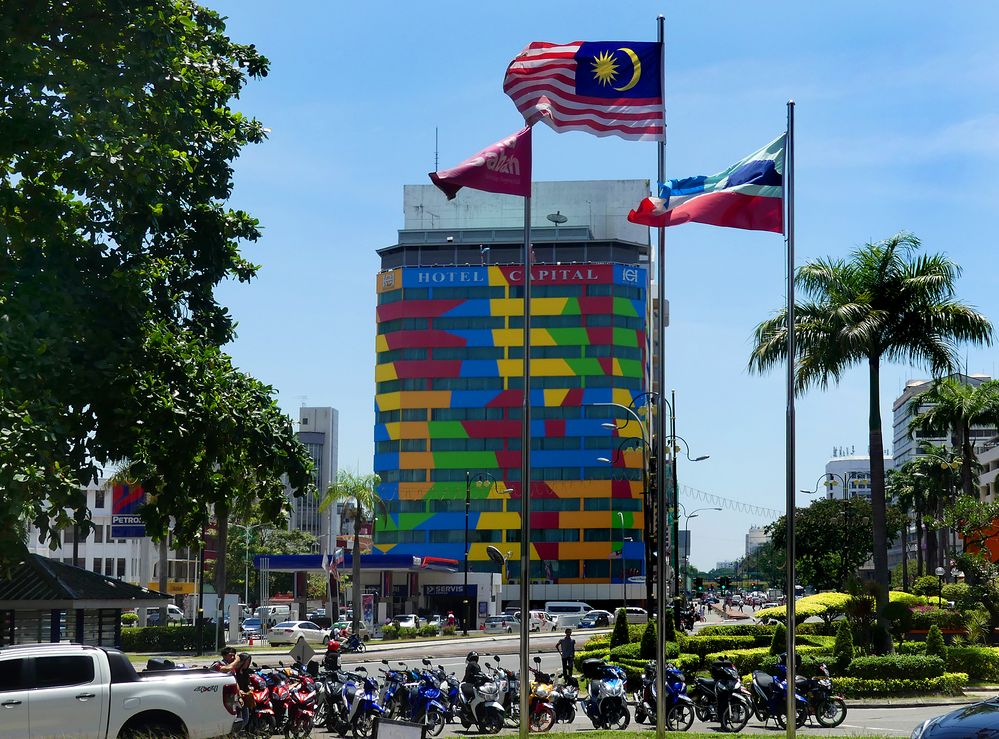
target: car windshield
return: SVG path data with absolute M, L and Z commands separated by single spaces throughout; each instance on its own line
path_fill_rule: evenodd
M 285 621 L 287 622 L 282 622 L 277 624 L 274 628 L 294 628 L 297 626 L 297 622 Z
M 257 618 L 250 618 L 243 621 L 244 626 L 256 626 L 260 624 L 260 620 Z

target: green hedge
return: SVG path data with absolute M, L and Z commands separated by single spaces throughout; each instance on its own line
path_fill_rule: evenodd
M 913 655 L 891 655 L 855 657 L 850 663 L 846 673 L 850 677 L 869 679 L 891 679 L 903 675 L 908 679 L 917 679 L 934 678 L 943 676 L 946 667 L 943 660 L 938 657 Z
M 834 657 L 831 653 L 817 653 L 803 656 L 797 674 L 807 677 L 812 677 L 818 675 L 818 666 L 825 663 L 829 669 L 832 670 L 835 662 Z M 778 655 L 766 655 L 760 662 L 758 669 L 771 674 L 776 674 L 776 668 L 779 657 Z
M 122 650 L 128 652 L 184 652 L 197 650 L 197 626 L 165 626 L 163 627 L 130 627 L 122 628 Z M 215 643 L 215 631 L 210 625 L 206 625 L 203 630 L 201 650 L 213 650 Z
M 683 653 L 696 654 L 703 659 L 708 654 L 729 650 L 745 649 L 760 646 L 759 641 L 761 637 L 765 639 L 765 643 L 769 644 L 770 638 L 765 635 L 757 636 L 698 636 L 687 637 L 681 641 L 680 648 Z
M 631 643 L 626 645 L 622 645 L 614 648 L 609 651 L 609 657 L 615 660 L 620 659 L 643 660 L 640 649 L 641 647 L 640 643 Z M 666 642 L 666 656 L 669 660 L 679 655 L 679 647 L 676 643 L 670 642 Z
M 953 695 L 960 694 L 968 681 L 968 674 L 963 672 L 947 673 L 940 677 L 916 679 L 869 679 L 850 677 L 833 678 L 833 688 L 835 692 L 849 698 L 888 695 L 896 696 L 909 694 L 942 693 Z
M 797 624 L 795 631 L 796 635 L 818 635 L 835 637 L 837 627 L 836 622 L 827 623 L 825 622 L 808 622 Z
M 698 636 L 750 636 L 765 635 L 768 643 L 773 634 L 776 629 L 775 625 L 751 624 L 713 624 L 702 627 L 697 633 Z
M 400 628 L 397 623 L 387 623 L 382 628 L 382 640 L 394 640 L 399 638 Z
M 965 629 L 965 615 L 959 611 L 935 608 L 928 606 L 922 606 L 912 609 L 913 620 L 912 625 L 912 630 L 928 630 L 932 625 L 936 625 L 942 630 L 950 630 Z
M 762 665 L 767 657 L 775 657 L 769 653 L 769 647 L 758 647 L 749 649 L 729 650 L 706 655 L 703 660 L 703 664 L 706 665 L 722 657 L 729 657 L 741 675 L 751 674 L 755 670 L 762 669 Z M 816 655 L 825 655 L 829 651 L 821 647 L 801 646 L 795 650 L 801 657 Z
M 951 646 L 948 650 L 947 665 L 948 670 L 961 670 L 967 672 L 971 679 L 992 682 L 999 682 L 999 649 L 994 648 L 970 646 L 964 647 Z

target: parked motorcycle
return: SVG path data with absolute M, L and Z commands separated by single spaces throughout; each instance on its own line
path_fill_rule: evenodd
M 520 682 L 518 674 L 501 666 L 499 656 L 493 654 L 493 658 L 496 662 L 496 670 L 499 677 L 499 701 L 505 712 L 505 725 L 509 728 L 518 728 L 520 723 Z
M 312 676 L 301 669 L 296 669 L 290 691 L 291 697 L 285 727 L 285 739 L 305 739 L 310 736 L 315 724 L 315 716 L 318 698 L 316 684 Z
M 531 669 L 533 679 L 530 687 L 529 702 L 529 730 L 541 733 L 549 731 L 554 725 L 556 718 L 554 706 L 551 701 L 554 690 L 553 680 L 550 675 L 540 670 L 541 658 L 536 656 L 534 660 L 536 667 Z
M 372 734 L 374 718 L 383 715 L 383 709 L 379 702 L 378 689 L 378 683 L 374 678 L 367 676 L 367 670 L 363 667 L 359 667 L 356 671 L 362 679 L 358 683 L 352 680 L 345 684 L 342 690 L 343 699 L 347 709 L 346 723 L 350 726 L 354 739 L 365 739 Z
M 664 703 L 667 731 L 687 731 L 692 725 L 695 713 L 692 700 L 686 693 L 686 683 L 682 672 L 672 665 L 666 664 L 664 678 L 666 693 L 666 699 Z M 657 717 L 656 674 L 657 667 L 655 661 L 651 661 L 646 664 L 642 680 L 642 689 L 634 695 L 636 707 L 635 716 L 637 722 L 644 723 L 647 719 L 650 724 L 655 725 Z
M 249 690 L 249 695 L 244 698 L 247 711 L 247 718 L 242 729 L 243 733 L 252 737 L 269 737 L 275 732 L 276 722 L 270 698 L 270 691 L 265 677 L 258 672 L 253 672 L 248 676 Z
M 787 696 L 786 667 L 780 663 L 777 668 L 778 675 L 770 675 L 763 671 L 753 671 L 751 695 L 754 713 L 757 719 L 767 724 L 772 718 L 779 728 L 784 728 L 786 724 L 786 708 Z M 808 715 L 807 703 L 803 697 L 795 691 L 796 712 L 795 725 L 799 728 L 806 722 Z
M 495 670 L 491 670 L 488 662 L 485 666 L 489 674 L 483 673 L 474 684 L 462 682 L 459 689 L 460 701 L 457 707 L 456 714 L 464 729 L 467 729 L 474 723 L 481 733 L 497 734 L 504 726 L 505 712 L 499 701 L 500 695 L 500 676 Z
M 847 714 L 847 707 L 842 697 L 833 694 L 829 671 L 826 664 L 822 663 L 819 667 L 819 675 L 812 678 L 796 676 L 796 691 L 805 697 L 809 715 L 814 716 L 819 725 L 826 728 L 833 728 L 838 726 L 844 721 Z
M 720 723 L 723 731 L 739 732 L 744 728 L 752 714 L 751 700 L 742 687 L 738 672 L 732 662 L 726 658 L 721 658 L 711 664 L 709 668 L 711 679 L 697 677 L 689 692 L 697 718 L 702 721 Z
M 580 702 L 584 711 L 596 729 L 625 729 L 629 725 L 631 716 L 628 708 L 625 691 L 625 673 L 621 668 L 608 664 L 600 659 L 586 659 L 581 663 L 582 674 L 589 679 L 588 697 Z
M 575 677 L 569 677 L 564 684 L 556 684 L 551 699 L 557 723 L 572 723 L 576 716 L 576 706 L 578 698 L 579 683 Z

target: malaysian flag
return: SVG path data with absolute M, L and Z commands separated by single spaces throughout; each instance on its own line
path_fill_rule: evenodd
M 557 132 L 577 130 L 600 136 L 616 136 L 632 140 L 663 140 L 665 121 L 662 88 L 662 62 L 661 45 L 657 42 L 576 42 L 565 44 L 533 42 L 508 65 L 503 88 L 531 126 L 540 119 Z

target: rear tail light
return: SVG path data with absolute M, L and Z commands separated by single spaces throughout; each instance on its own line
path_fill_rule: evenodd
M 239 707 L 239 693 L 237 685 L 234 681 L 225 685 L 223 689 L 223 704 L 227 711 L 232 715 L 236 715 Z

